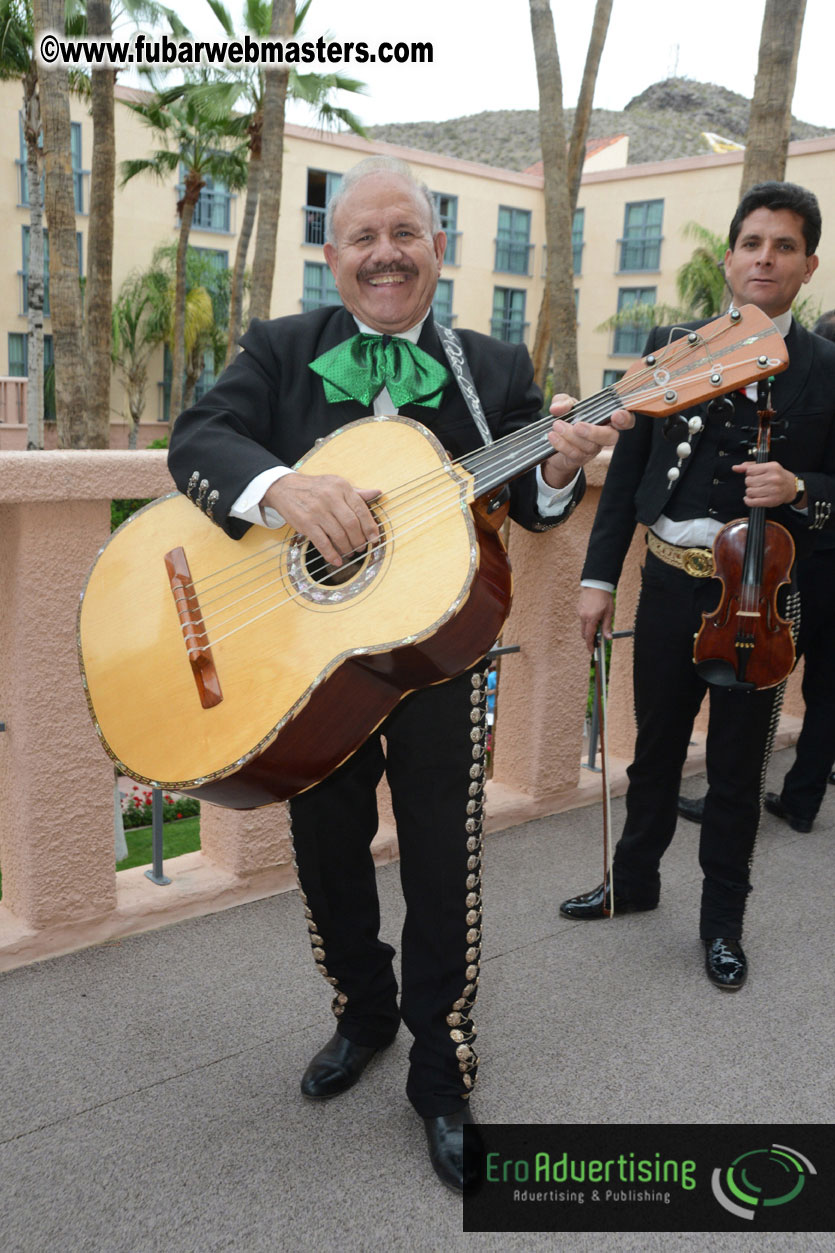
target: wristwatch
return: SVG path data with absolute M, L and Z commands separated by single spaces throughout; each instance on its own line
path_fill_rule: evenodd
M 795 476 L 796 495 L 790 503 L 791 505 L 796 507 L 802 498 L 806 493 L 806 486 L 804 481 L 802 478 Z

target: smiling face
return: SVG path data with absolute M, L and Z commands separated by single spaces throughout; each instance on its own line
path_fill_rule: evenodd
M 381 334 L 400 334 L 419 323 L 431 305 L 443 261 L 446 237 L 443 231 L 433 237 L 430 210 L 422 195 L 408 180 L 397 174 L 377 171 L 360 179 L 337 205 L 333 223 L 334 242 L 324 245 L 324 253 L 345 307 L 362 322 Z
M 772 318 L 789 310 L 801 286 L 809 281 L 818 265 L 817 255 L 806 256 L 802 217 L 790 210 L 757 208 L 744 219 L 733 250 L 728 250 L 725 255 L 725 275 L 733 294 L 735 307 L 751 302 Z

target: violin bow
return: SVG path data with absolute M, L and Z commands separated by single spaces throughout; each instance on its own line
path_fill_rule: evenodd
M 604 910 L 610 918 L 615 915 L 613 868 L 613 853 L 611 835 L 611 797 L 608 762 L 607 676 L 606 671 L 606 640 L 599 629 L 595 639 L 595 695 L 597 707 L 600 744 L 602 789 L 603 795 L 603 816 Z M 609 909 L 605 907 L 607 884 L 609 896 Z

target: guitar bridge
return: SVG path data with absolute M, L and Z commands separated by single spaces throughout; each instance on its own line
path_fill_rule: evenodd
M 182 631 L 188 658 L 203 707 L 208 709 L 218 705 L 223 698 L 217 673 L 207 638 L 202 614 L 184 549 L 180 546 L 165 554 L 164 560 Z

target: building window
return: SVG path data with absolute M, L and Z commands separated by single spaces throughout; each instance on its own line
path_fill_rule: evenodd
M 494 287 L 493 314 L 491 322 L 491 334 L 495 337 L 510 343 L 523 343 L 528 324 L 525 321 L 525 310 L 526 292 L 522 289 Z
M 443 262 L 447 265 L 459 265 L 458 243 L 461 232 L 457 228 L 458 197 L 449 195 L 439 192 L 431 192 L 437 208 L 442 230 L 446 233 L 447 239 Z
M 611 387 L 624 376 L 625 371 L 616 369 L 607 369 L 603 371 L 603 381 L 602 385 L 604 389 Z
M 647 333 L 646 326 L 639 323 L 634 325 L 627 325 L 616 327 L 612 355 L 640 355 Z M 656 304 L 656 288 L 620 288 L 618 295 L 618 314 L 639 304 Z
M 325 222 L 327 205 L 342 181 L 342 174 L 323 170 L 307 169 L 307 202 L 304 207 L 304 244 L 322 246 L 325 241 Z
M 304 272 L 302 306 L 302 311 L 307 312 L 324 307 L 342 304 L 331 270 L 326 263 L 305 262 L 304 264 Z
M 624 234 L 621 240 L 620 271 L 658 270 L 660 266 L 660 250 L 662 238 L 663 200 L 628 203 L 625 209 Z
M 452 327 L 454 318 L 453 309 L 453 280 L 439 279 L 436 289 L 432 307 L 433 315 L 436 321 L 447 327 Z
M 231 210 L 232 194 L 222 181 L 206 173 L 204 183 L 195 206 L 192 222 L 193 228 L 223 233 L 231 233 Z M 185 190 L 185 169 L 181 166 L 180 172 L 181 182 L 177 190 L 181 198 Z
M 498 225 L 496 242 L 495 271 L 523 275 L 528 275 L 530 271 L 530 254 L 532 246 L 530 240 L 531 212 L 500 205 L 498 213 Z
M 582 273 L 582 256 L 584 244 L 583 240 L 584 230 L 584 208 L 575 209 L 572 222 L 573 275 L 577 276 Z
M 71 124 L 71 155 L 75 209 L 76 213 L 84 213 L 84 178 L 90 172 L 82 168 L 82 132 L 80 123 L 75 122 Z M 19 138 L 20 154 L 17 162 L 19 169 L 20 205 L 29 206 L 28 171 L 27 156 L 22 119 L 19 115 Z M 39 139 L 39 146 L 42 146 L 42 135 Z M 43 176 L 42 178 L 42 202 L 43 200 Z
M 8 333 L 8 372 L 10 377 L 28 377 L 28 333 Z M 44 376 L 54 368 L 54 355 L 53 336 L 45 334 L 43 338 L 43 360 Z M 44 418 L 51 421 L 55 419 L 54 402 L 54 386 L 44 386 Z

